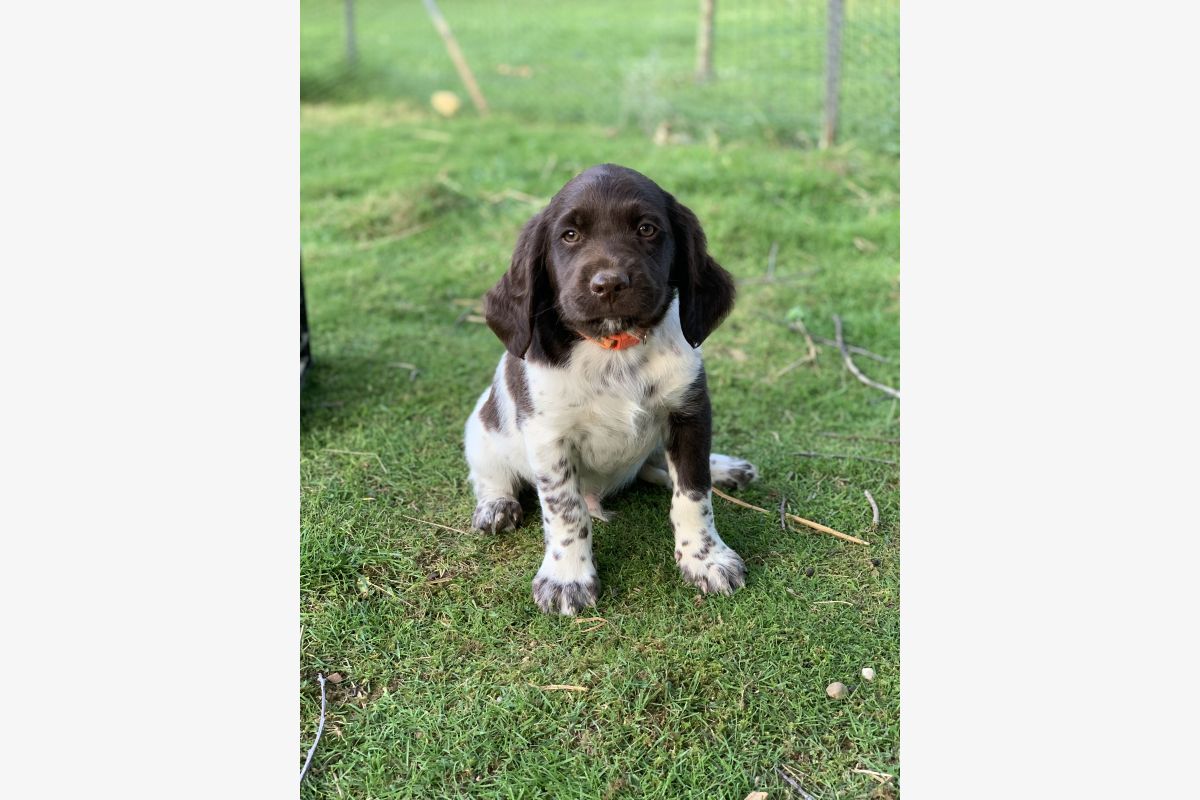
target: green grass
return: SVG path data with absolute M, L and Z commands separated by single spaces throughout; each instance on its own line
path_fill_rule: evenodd
M 893 797 L 857 767 L 898 775 L 898 468 L 886 463 L 795 456 L 801 450 L 897 459 L 897 448 L 886 442 L 823 436 L 896 437 L 899 403 L 853 380 L 833 347 L 822 346 L 816 362 L 779 373 L 806 352 L 803 339 L 786 322 L 800 317 L 816 336 L 833 337 L 832 313 L 843 316 L 848 339 L 891 360 L 858 359 L 867 375 L 895 386 L 898 381 L 898 169 L 895 159 L 849 145 L 818 153 L 748 136 L 712 143 L 658 147 L 635 128 L 615 133 L 601 122 L 533 122 L 507 113 L 442 120 L 404 103 L 370 96 L 302 105 L 302 246 L 316 365 L 301 399 L 301 758 L 314 736 L 319 707 L 315 672 L 341 672 L 345 680 L 330 689 L 327 725 L 301 797 L 741 798 L 757 787 L 780 799 L 789 792 L 773 770 L 783 764 L 803 774 L 803 787 L 819 798 Z M 748 585 L 732 597 L 703 598 L 679 578 L 674 564 L 666 492 L 638 486 L 607 504 L 618 517 L 596 525 L 600 628 L 538 613 L 528 593 L 542 554 L 536 501 L 526 498 L 526 527 L 498 536 L 453 533 L 409 517 L 466 530 L 473 506 L 461 449 L 461 427 L 503 348 L 486 327 L 464 319 L 505 268 L 521 223 L 573 173 L 602 160 L 626 164 L 650 175 L 699 214 L 717 259 L 744 283 L 736 310 L 704 345 L 715 415 L 715 449 L 750 459 L 763 476 L 740 496 L 773 510 L 786 495 L 794 512 L 871 540 L 869 549 L 810 532 L 781 531 L 777 520 L 715 500 L 721 536 L 748 562 Z M 772 242 L 778 242 L 777 283 L 760 284 Z M 844 701 L 829 700 L 823 690 L 836 679 L 855 687 Z M 872 533 L 864 488 L 878 499 L 883 523 Z M 582 684 L 585 693 L 542 690 L 546 684 Z M 873 684 L 858 678 L 865 665 L 879 673 Z
M 329 722 L 303 796 L 406 797 L 742 797 L 754 787 L 780 787 L 772 767 L 788 763 L 807 775 L 806 789 L 821 797 L 867 797 L 876 784 L 853 767 L 896 773 L 898 726 L 898 474 L 894 465 L 795 456 L 797 450 L 840 452 L 896 459 L 887 443 L 824 437 L 821 433 L 895 437 L 899 404 L 849 377 L 833 348 L 823 347 L 816 363 L 774 375 L 805 352 L 803 342 L 783 321 L 800 314 L 816 335 L 832 336 L 831 313 L 842 314 L 851 341 L 897 358 L 897 175 L 894 162 L 851 150 L 819 153 L 754 146 L 656 148 L 641 136 L 606 138 L 594 128 L 522 124 L 510 119 L 439 121 L 391 105 L 307 106 L 302 117 L 302 234 L 316 367 L 302 398 L 302 741 L 311 742 L 317 714 L 316 670 L 340 671 L 347 679 L 332 689 Z M 596 612 L 609 623 L 597 630 L 537 613 L 528 592 L 542 552 L 537 513 L 515 534 L 460 536 L 404 516 L 465 529 L 473 507 L 460 442 L 462 424 L 503 349 L 485 326 L 459 321 L 505 268 L 517 230 L 536 206 L 499 196 L 506 188 L 545 198 L 578 169 L 603 159 L 631 165 L 658 179 L 700 214 L 717 258 L 742 280 L 762 276 L 771 242 L 779 242 L 778 284 L 743 286 L 735 312 L 705 345 L 716 416 L 715 447 L 754 460 L 764 476 L 742 496 L 771 509 L 784 494 L 800 514 L 872 540 L 868 549 L 815 534 L 779 531 L 778 521 L 716 501 L 720 532 L 748 561 L 748 586 L 733 597 L 703 600 L 675 572 L 664 492 L 638 487 L 612 502 L 617 520 L 596 526 L 596 548 L 603 589 Z M 868 375 L 895 384 L 898 366 L 860 359 Z M 882 527 L 872 534 L 863 489 L 870 489 L 882 507 Z M 823 690 L 834 679 L 859 686 L 847 700 L 831 702 Z M 585 685 L 588 693 L 548 692 L 534 687 L 554 683 Z M 871 685 L 857 678 L 868 664 L 880 675 Z

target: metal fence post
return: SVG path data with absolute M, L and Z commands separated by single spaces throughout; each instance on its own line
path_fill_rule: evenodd
M 345 36 L 345 46 L 347 63 L 351 66 L 356 66 L 358 59 L 358 55 L 356 39 L 356 30 L 355 19 L 354 0 L 344 0 Z
M 826 46 L 824 124 L 820 144 L 824 148 L 831 146 L 836 138 L 839 110 L 840 76 L 843 25 L 844 19 L 844 0 L 828 0 L 827 15 L 827 39 Z

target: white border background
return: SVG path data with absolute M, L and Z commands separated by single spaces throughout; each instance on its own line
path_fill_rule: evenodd
M 907 797 L 1176 797 L 1190 791 L 1197 741 L 1192 649 L 1196 626 L 1196 301 L 1200 294 L 1196 11 L 1184 3 L 913 3 L 902 15 L 903 666 L 902 785 Z M 298 5 L 221 2 L 188 5 L 136 2 L 120 6 L 13 4 L 0 23 L 0 68 L 7 77 L 0 193 L 5 235 L 0 323 L 5 635 L 10 697 L 2 730 L 6 793 L 64 796 L 114 792 L 124 797 L 292 797 L 297 773 L 298 395 L 295 358 L 298 240 Z

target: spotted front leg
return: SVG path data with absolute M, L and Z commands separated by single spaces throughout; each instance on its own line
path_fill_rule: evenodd
M 715 527 L 711 494 L 710 450 L 711 444 L 711 410 L 702 370 L 682 409 L 670 415 L 667 445 L 668 469 L 673 491 L 670 519 L 675 541 L 674 557 L 684 578 L 706 593 L 730 594 L 745 584 L 745 566 L 740 556 L 723 542 Z
M 572 615 L 595 603 L 599 587 L 591 546 L 591 519 L 588 506 L 580 487 L 579 472 L 565 446 L 555 442 L 535 449 L 531 447 L 530 457 L 537 476 L 537 488 L 542 511 L 545 550 L 542 564 L 533 581 L 532 588 L 533 599 L 543 612 Z

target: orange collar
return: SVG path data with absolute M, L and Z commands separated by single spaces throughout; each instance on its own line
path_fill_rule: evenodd
M 637 333 L 623 332 L 617 334 L 595 338 L 580 334 L 583 338 L 596 344 L 606 350 L 618 350 L 627 349 L 643 343 L 648 335 L 648 331 L 638 331 Z

